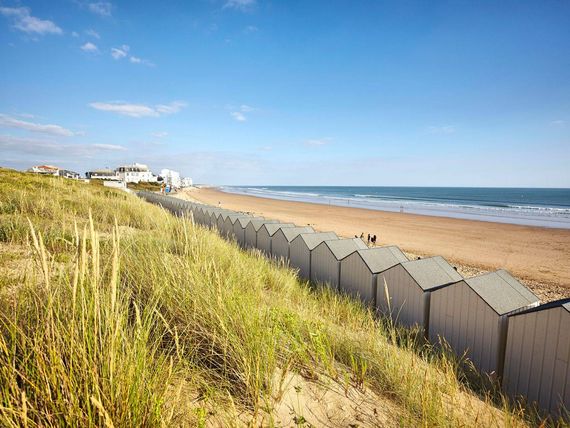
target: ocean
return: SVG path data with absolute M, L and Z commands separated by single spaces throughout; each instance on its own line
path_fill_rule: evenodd
M 570 189 L 508 188 L 468 188 L 446 187 L 355 187 L 333 186 L 224 186 L 220 189 L 227 192 L 277 199 L 310 202 L 331 205 L 346 206 L 396 212 L 469 219 L 545 227 L 570 229 Z

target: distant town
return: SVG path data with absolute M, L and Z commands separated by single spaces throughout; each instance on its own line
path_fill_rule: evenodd
M 134 163 L 133 164 L 120 166 L 114 169 L 107 168 L 94 170 L 85 172 L 85 177 L 83 178 L 80 173 L 51 165 L 40 165 L 31 167 L 26 171 L 33 173 L 60 177 L 68 179 L 83 180 L 87 181 L 96 180 L 101 180 L 106 187 L 113 187 L 126 189 L 128 184 L 151 183 L 166 190 L 167 192 L 183 188 L 190 187 L 193 185 L 192 179 L 188 177 L 181 177 L 179 172 L 169 169 L 162 169 L 159 174 L 154 174 L 146 164 Z

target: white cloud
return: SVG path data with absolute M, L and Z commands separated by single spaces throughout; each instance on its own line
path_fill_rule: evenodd
M 112 3 L 104 1 L 99 1 L 101 2 L 93 2 L 88 4 L 88 9 L 92 12 L 101 16 L 111 16 L 113 7 Z
M 442 134 L 447 135 L 452 134 L 456 132 L 456 127 L 451 125 L 444 125 L 442 126 L 429 126 L 427 130 L 428 133 L 433 134 Z
M 109 152 L 126 151 L 127 149 L 123 146 L 107 144 L 63 144 L 49 140 L 42 140 L 26 138 L 22 138 L 9 135 L 0 135 L 0 149 L 13 153 L 46 156 L 62 155 L 70 158 L 84 156 L 90 156 L 102 152 Z
M 180 101 L 176 101 L 169 104 L 160 104 L 155 106 L 151 106 L 143 104 L 132 104 L 120 102 L 95 102 L 88 104 L 93 108 L 98 110 L 110 112 L 125 116 L 136 118 L 149 117 L 158 117 L 164 115 L 173 114 L 179 112 L 182 108 L 186 106 L 186 103 Z
M 79 37 L 79 34 L 75 31 L 74 31 L 71 33 L 72 37 L 76 37 L 75 38 Z
M 235 110 L 235 111 L 230 112 L 230 114 L 234 119 L 238 121 L 243 122 L 247 120 L 245 113 L 253 112 L 256 108 L 243 104 L 237 108 L 229 106 L 229 108 Z
M 85 31 L 85 34 L 94 38 L 99 39 L 100 39 L 100 37 L 99 33 L 92 29 L 89 29 Z
M 231 116 L 237 121 L 243 122 L 247 120 L 247 119 L 243 113 L 241 112 L 230 112 Z
M 259 28 L 253 25 L 250 25 L 245 27 L 244 31 L 246 34 L 253 33 L 259 31 Z
M 256 4 L 256 0 L 227 0 L 223 7 L 224 8 L 228 8 L 240 10 L 247 10 L 255 6 Z
M 26 7 L 11 8 L 9 7 L 0 7 L 0 14 L 9 17 L 13 20 L 13 27 L 28 34 L 38 34 L 42 35 L 47 34 L 62 34 L 63 30 L 53 22 L 49 20 L 45 20 L 35 17 L 30 14 L 30 9 Z
M 330 138 L 323 138 L 319 139 L 310 139 L 305 141 L 305 144 L 309 146 L 323 146 L 328 144 L 332 141 L 331 140 Z
M 164 138 L 168 136 L 168 132 L 163 131 L 161 132 L 156 132 L 151 134 L 153 137 L 158 138 Z
M 117 48 L 112 48 L 111 51 L 111 55 L 114 59 L 118 60 L 123 58 L 127 56 L 130 49 L 131 48 L 127 45 L 122 45 L 121 47 Z
M 564 127 L 566 123 L 564 120 L 554 120 L 550 122 L 550 126 L 555 127 Z
M 126 151 L 127 149 L 126 147 L 118 145 L 106 144 L 92 144 L 91 146 L 94 148 L 103 150 L 116 151 Z
M 37 133 L 40 133 L 58 136 L 71 137 L 69 136 L 79 135 L 79 133 L 74 132 L 58 125 L 48 124 L 42 124 L 21 120 L 4 114 L 0 114 L 0 127 L 21 129 Z
M 92 53 L 98 52 L 98 49 L 96 45 L 90 42 L 86 42 L 85 44 L 81 46 L 81 50 Z
M 130 62 L 135 63 L 141 63 L 142 60 L 140 58 L 133 56 L 132 56 L 129 58 Z

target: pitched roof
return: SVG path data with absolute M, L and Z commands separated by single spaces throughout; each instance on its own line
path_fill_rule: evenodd
M 303 233 L 299 235 L 294 239 L 301 239 L 309 250 L 313 249 L 317 246 L 324 241 L 329 240 L 334 240 L 339 239 L 335 232 L 319 232 L 317 233 Z
M 242 216 L 244 217 L 239 217 L 237 220 L 242 228 L 245 228 L 250 221 L 255 220 L 263 220 L 263 218 L 257 217 L 250 217 Z
M 359 238 L 353 238 L 349 239 L 340 239 L 323 241 L 323 244 L 327 246 L 333 254 L 337 260 L 340 260 L 347 256 L 353 252 L 358 250 L 367 248 L 366 244 Z
M 256 220 L 251 220 L 250 223 L 256 232 L 265 224 L 279 223 L 276 221 L 278 220 L 258 219 Z
M 436 256 L 402 263 L 402 267 L 406 270 L 424 291 L 429 290 L 444 285 L 462 280 L 463 278 L 447 261 L 440 256 Z
M 307 227 L 293 227 L 285 228 L 281 229 L 281 231 L 284 235 L 287 241 L 290 242 L 299 235 L 303 233 L 313 233 L 314 229 L 309 226 L 305 226 Z
M 539 298 L 522 284 L 514 278 L 505 270 L 500 270 L 463 280 L 476 293 L 496 312 L 501 315 L 526 307 L 530 305 L 539 303 Z
M 269 236 L 273 236 L 279 229 L 284 228 L 295 227 L 295 225 L 291 223 L 267 223 L 262 226 L 268 231 Z
M 229 218 L 229 219 L 232 224 L 240 218 L 245 217 L 249 218 L 250 216 L 247 215 L 242 213 L 238 213 L 234 214 L 230 214 L 227 218 Z
M 370 271 L 372 273 L 378 273 L 384 271 L 397 264 L 409 261 L 409 260 L 400 249 L 398 246 L 388 246 L 384 247 L 370 248 L 356 251 Z
M 570 298 L 565 298 L 554 301 L 550 302 L 512 314 L 509 314 L 509 317 L 541 311 L 560 307 L 564 309 L 570 313 Z

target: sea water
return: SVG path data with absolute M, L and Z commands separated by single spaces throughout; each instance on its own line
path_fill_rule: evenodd
M 570 228 L 570 189 L 512 188 L 468 188 L 446 187 L 355 187 L 333 186 L 222 186 L 222 190 L 228 192 L 269 198 L 362 208 L 377 210 L 459 218 L 555 228 Z

